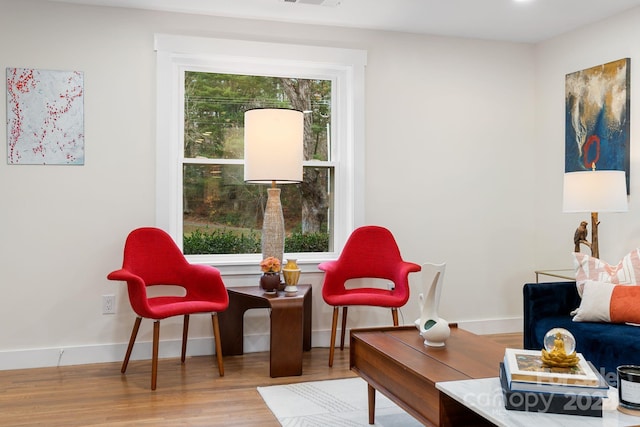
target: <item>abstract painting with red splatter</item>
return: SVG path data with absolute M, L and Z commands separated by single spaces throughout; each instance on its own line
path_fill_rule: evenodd
M 596 170 L 626 170 L 627 192 L 629 192 L 630 174 L 630 58 L 624 58 L 614 61 L 565 75 L 565 172 Z
M 84 90 L 83 73 L 76 71 L 58 71 L 23 68 L 7 68 L 7 148 L 8 164 L 84 165 Z

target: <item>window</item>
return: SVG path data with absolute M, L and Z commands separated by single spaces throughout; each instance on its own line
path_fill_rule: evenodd
M 202 247 L 192 240 L 193 235 L 217 229 L 245 235 L 256 233 L 259 241 L 263 205 L 266 198 L 266 186 L 243 183 L 243 110 L 258 107 L 281 107 L 303 109 L 316 127 L 304 135 L 314 141 L 305 141 L 304 184 L 281 186 L 287 233 L 319 230 L 329 236 L 322 249 L 302 250 L 295 255 L 301 264 L 335 258 L 355 224 L 362 223 L 363 115 L 363 83 L 366 55 L 363 51 L 217 39 L 156 35 L 158 119 L 157 126 L 157 225 L 168 231 L 184 249 L 190 261 L 226 266 L 255 265 L 260 256 L 247 238 L 247 247 L 223 248 L 224 253 L 210 254 L 211 248 Z M 294 95 L 311 89 L 312 97 L 305 95 L 296 100 Z
M 331 108 L 332 81 L 328 80 L 212 73 L 186 70 L 184 81 L 183 188 L 183 249 L 185 254 L 237 254 L 261 252 L 260 240 L 267 185 L 246 184 L 243 179 L 244 127 L 244 112 L 253 108 L 293 108 L 304 112 L 305 160 L 310 160 L 304 168 L 304 181 L 297 185 L 281 185 L 281 194 L 287 236 L 285 252 L 329 252 L 332 248 L 331 224 L 333 203 L 334 165 L 330 160 Z M 273 158 L 268 160 L 277 166 L 279 159 Z

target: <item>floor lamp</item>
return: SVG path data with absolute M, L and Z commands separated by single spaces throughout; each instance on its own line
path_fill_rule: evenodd
M 283 261 L 285 228 L 283 214 L 280 199 L 280 190 L 275 184 L 301 183 L 303 179 L 303 149 L 304 119 L 302 111 L 287 109 L 270 109 L 265 108 L 245 111 L 244 122 L 244 180 L 248 183 L 255 183 L 270 184 L 263 222 L 262 235 L 262 254 L 264 259 L 271 256 Z
M 625 171 L 618 171 L 602 170 L 598 171 L 594 170 L 590 171 L 569 172 L 564 174 L 563 205 L 563 212 L 591 212 L 592 240 L 590 244 L 586 239 L 586 230 L 582 231 L 580 226 L 577 231 L 574 240 L 577 246 L 581 242 L 591 246 L 592 257 L 599 258 L 598 224 L 599 226 L 598 212 L 624 212 L 628 211 Z

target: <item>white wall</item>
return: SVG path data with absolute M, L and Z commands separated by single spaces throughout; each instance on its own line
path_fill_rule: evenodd
M 431 261 L 447 263 L 440 315 L 451 321 L 462 321 L 519 317 L 521 312 L 520 292 L 522 283 L 532 278 L 531 262 L 533 247 L 529 244 L 533 231 L 533 201 L 529 195 L 533 184 L 534 165 L 531 161 L 533 134 L 533 76 L 532 48 L 524 45 L 447 38 L 378 34 L 369 47 L 367 85 L 367 220 L 386 225 L 396 232 L 404 255 L 417 262 Z M 412 299 L 405 311 L 410 313 L 415 303 Z
M 640 7 L 617 17 L 562 36 L 536 46 L 535 58 L 536 70 L 536 124 L 534 158 L 536 165 L 535 201 L 536 200 L 535 267 L 560 268 L 571 265 L 572 235 L 581 220 L 590 221 L 588 214 L 562 214 L 562 184 L 564 168 L 564 107 L 564 87 L 566 74 L 627 57 L 631 59 L 631 145 L 629 212 L 625 213 L 599 213 L 600 257 L 610 263 L 616 263 L 627 253 L 640 245 L 640 223 L 637 218 L 640 207 L 638 196 L 640 178 L 638 142 L 639 127 L 638 88 L 640 84 L 640 71 L 638 67 L 640 56 L 640 47 L 637 42 L 640 37 Z
M 586 55 L 571 59 L 583 45 L 583 38 L 570 36 L 540 46 L 297 25 L 28 1 L 10 0 L 0 3 L 0 66 L 84 71 L 85 80 L 86 165 L 78 167 L 52 166 L 10 166 L 0 161 L 1 238 L 0 369 L 35 366 L 121 360 L 133 319 L 123 285 L 106 281 L 106 273 L 120 266 L 123 240 L 132 228 L 153 223 L 155 200 L 154 98 L 155 60 L 152 43 L 154 33 L 226 37 L 365 49 L 368 53 L 366 101 L 366 223 L 385 225 L 394 232 L 406 260 L 448 262 L 440 314 L 450 321 L 458 321 L 482 331 L 517 329 L 520 324 L 522 283 L 534 280 L 533 268 L 565 266 L 576 219 L 560 214 L 559 189 L 563 162 L 563 74 L 628 54 L 611 52 L 612 41 L 604 42 L 598 55 L 599 39 L 593 36 Z M 314 285 L 314 345 L 327 345 L 331 309 L 321 300 L 321 273 L 311 273 L 301 280 Z M 247 320 L 248 349 L 266 349 L 268 317 L 262 309 Z M 390 325 L 389 311 L 378 309 L 351 309 L 349 326 Z M 162 325 L 162 355 L 177 355 L 181 323 L 167 320 Z M 205 317 L 192 321 L 192 336 L 203 338 L 190 346 L 194 353 L 209 352 L 209 322 Z M 402 311 L 402 323 L 410 324 L 418 315 L 416 296 L 420 275 L 412 276 L 413 297 Z M 118 314 L 101 315 L 101 294 L 117 294 Z M 627 36 L 636 20 L 627 17 L 603 30 Z M 608 217 L 603 216 L 602 249 L 605 254 L 611 246 Z M 252 284 L 256 277 L 224 277 L 228 285 Z M 150 322 L 144 322 L 139 339 L 150 341 Z M 135 357 L 149 357 L 148 348 L 142 347 Z M 1 144 L 0 157 L 6 157 L 6 144 Z M 0 104 L 0 117 L 5 117 L 6 105 Z M 0 134 L 6 134 L 6 121 L 2 120 Z

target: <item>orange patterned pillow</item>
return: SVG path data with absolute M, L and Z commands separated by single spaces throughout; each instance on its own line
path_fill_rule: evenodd
M 629 253 L 616 265 L 610 265 L 600 259 L 589 256 L 589 255 L 576 252 L 573 253 L 577 287 L 580 296 L 582 296 L 584 284 L 586 280 L 598 281 L 603 283 L 622 284 L 626 285 L 639 283 L 640 279 L 640 249 L 634 249 Z

